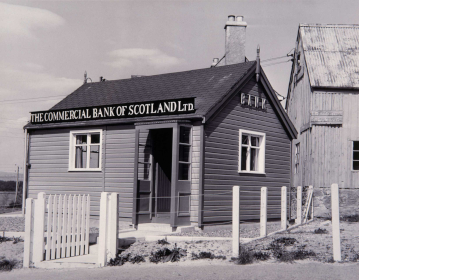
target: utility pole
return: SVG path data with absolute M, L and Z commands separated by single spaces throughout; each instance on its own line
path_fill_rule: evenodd
M 15 206 L 17 199 L 18 190 L 19 182 L 19 166 L 17 166 L 17 170 L 16 183 L 15 198 L 14 202 L 14 206 Z

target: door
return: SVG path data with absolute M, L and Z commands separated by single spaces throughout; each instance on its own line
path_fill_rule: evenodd
M 150 130 L 136 130 L 136 137 L 137 141 L 136 150 L 137 156 L 135 166 L 136 186 L 136 216 L 135 214 L 137 220 L 135 224 L 150 223 L 152 216 L 152 208 L 153 178 L 154 174 L 153 169 L 154 164 L 153 149 L 153 138 Z
M 172 146 L 173 128 L 166 128 L 164 129 L 155 129 L 151 130 L 153 138 L 154 164 L 154 183 L 155 181 L 153 197 L 153 222 L 162 223 L 170 223 L 172 187 L 172 165 L 173 155 Z
M 173 226 L 190 225 L 190 202 L 191 196 L 192 166 L 191 161 L 192 163 L 192 126 L 188 125 L 179 125 L 177 130 L 174 130 L 173 150 L 175 151 L 173 168 L 178 170 L 173 178 L 175 181 L 174 188 L 174 194 L 172 197 L 171 225 Z

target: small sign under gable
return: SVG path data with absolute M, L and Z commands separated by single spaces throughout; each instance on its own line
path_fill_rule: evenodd
M 266 105 L 267 101 L 265 98 L 263 98 L 253 95 L 244 93 L 241 93 L 241 105 L 246 105 L 250 107 L 257 108 L 264 110 L 268 107 Z
M 105 119 L 126 118 L 131 118 L 151 116 L 168 115 L 195 113 L 195 98 L 183 98 L 181 99 L 155 101 L 121 104 L 98 106 L 79 108 L 55 110 L 36 112 L 31 112 L 31 124 L 37 124 L 59 122 L 79 121 Z

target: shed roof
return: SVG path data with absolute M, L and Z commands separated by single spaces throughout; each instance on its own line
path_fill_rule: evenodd
M 301 37 L 302 47 L 305 56 L 311 87 L 355 88 L 359 88 L 359 25 L 348 25 L 328 24 L 324 25 L 318 24 L 300 24 L 299 31 Z
M 204 115 L 228 93 L 251 69 L 256 64 L 254 61 L 224 66 L 150 76 L 144 76 L 133 78 L 91 83 L 85 83 L 50 109 L 52 110 L 69 109 L 96 106 L 164 100 L 186 98 L 195 98 L 196 115 Z

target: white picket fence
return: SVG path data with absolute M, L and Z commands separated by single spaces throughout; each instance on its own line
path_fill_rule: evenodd
M 41 262 L 56 259 L 84 255 L 89 253 L 89 228 L 90 206 L 90 195 L 47 195 L 41 191 L 37 199 L 27 198 L 26 203 L 25 228 L 24 267 L 29 267 L 31 261 L 36 265 Z

